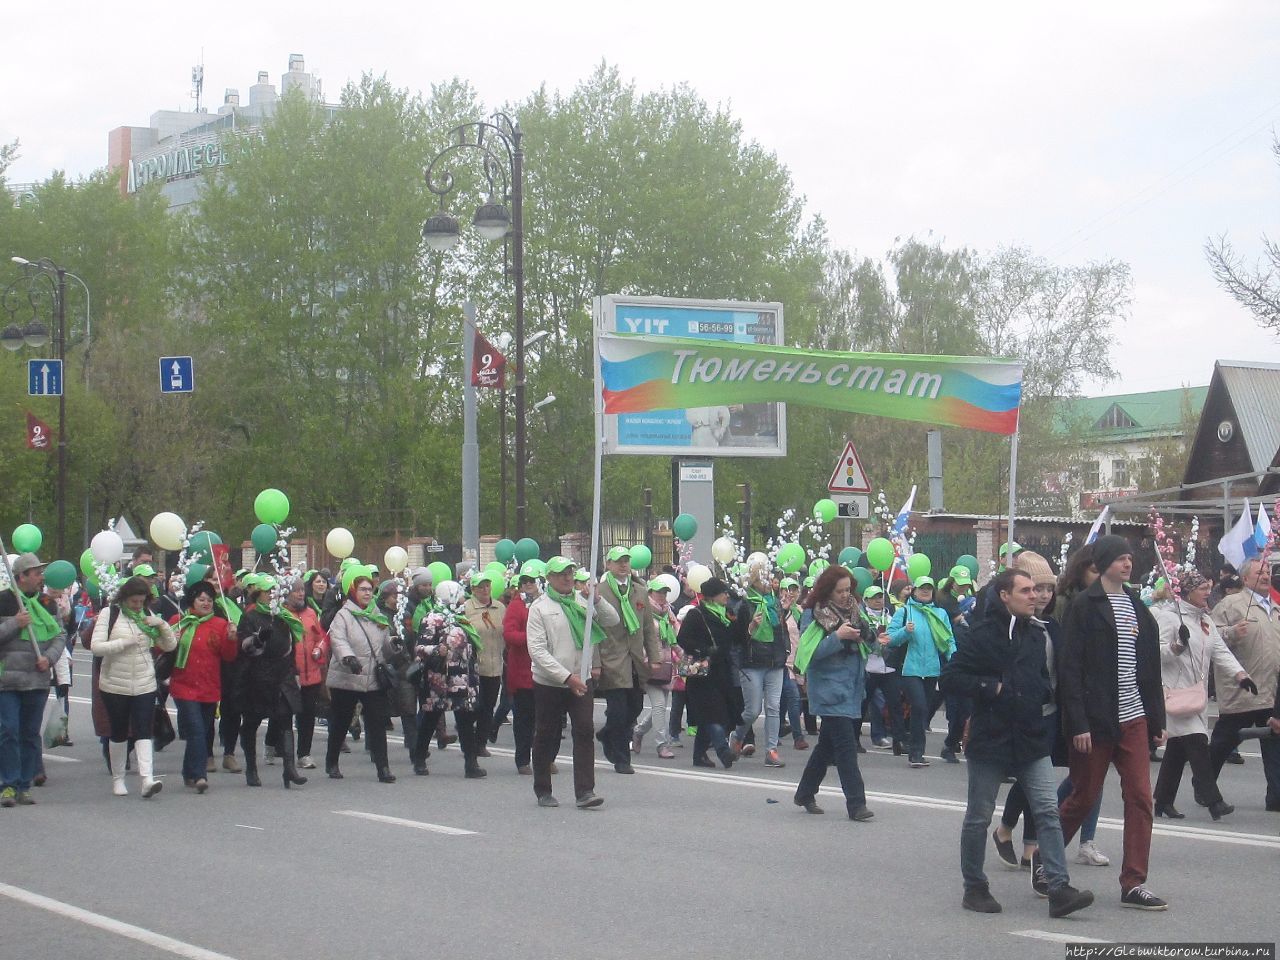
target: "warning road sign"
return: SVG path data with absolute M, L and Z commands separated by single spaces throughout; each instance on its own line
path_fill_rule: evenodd
M 828 490 L 833 493 L 871 493 L 869 481 L 852 442 L 848 442 L 836 465 L 828 485 Z

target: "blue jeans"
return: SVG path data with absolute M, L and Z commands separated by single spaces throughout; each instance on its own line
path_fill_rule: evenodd
M 1016 776 L 1026 795 L 1029 808 L 1036 822 L 1040 854 L 1050 891 L 1056 891 L 1069 882 L 1062 831 L 1058 811 L 1056 778 L 1048 756 L 1009 768 L 1002 764 L 968 760 L 968 800 L 961 833 L 960 854 L 962 875 L 966 889 L 985 887 L 988 881 L 983 869 L 988 831 L 995 807 L 997 793 L 1007 773 Z
M 865 786 L 858 767 L 854 718 L 823 715 L 818 744 L 810 755 L 795 794 L 796 801 L 803 804 L 814 799 L 830 765 L 836 766 L 849 815 L 866 805 Z
M 182 767 L 184 781 L 193 781 L 206 778 L 206 762 L 208 755 L 209 734 L 212 730 L 216 704 L 181 699 L 174 697 L 178 718 L 178 735 L 185 743 Z
M 925 729 L 930 716 L 937 705 L 936 695 L 937 677 L 924 678 L 909 676 L 904 676 L 901 681 L 903 690 L 909 701 L 911 712 L 908 748 L 909 759 L 918 759 L 923 758 L 926 745 Z
M 14 788 L 20 792 L 29 791 L 40 766 L 42 756 L 41 727 L 48 694 L 48 687 L 35 690 L 17 691 L 0 691 L 0 786 Z
M 783 670 L 783 685 L 779 710 L 780 716 L 785 716 L 790 727 L 793 739 L 798 742 L 804 738 L 804 731 L 801 718 L 801 700 L 799 688 L 789 670 Z
M 765 727 L 766 749 L 773 750 L 779 747 L 780 715 L 779 711 L 783 682 L 784 668 L 743 667 L 740 671 L 740 684 L 744 699 L 744 707 L 741 726 L 737 729 L 737 738 L 742 739 L 763 710 L 766 718 Z
M 693 757 L 696 759 L 704 756 L 709 746 L 714 748 L 718 755 L 729 748 L 725 728 L 718 724 L 699 724 L 694 738 Z

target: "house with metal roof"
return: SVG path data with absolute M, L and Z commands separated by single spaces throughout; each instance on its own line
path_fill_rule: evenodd
M 1234 482 L 1229 495 L 1236 497 L 1266 496 L 1280 492 L 1280 473 L 1268 472 L 1271 467 L 1280 468 L 1280 363 L 1218 360 L 1215 364 L 1199 424 L 1190 446 L 1183 480 L 1184 484 L 1204 483 L 1223 478 L 1252 474 Z M 1209 487 L 1201 490 L 1203 498 L 1221 499 L 1223 490 Z

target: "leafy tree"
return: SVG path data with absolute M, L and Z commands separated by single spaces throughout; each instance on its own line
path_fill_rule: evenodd
M 1280 244 L 1263 235 L 1262 240 L 1263 256 L 1255 267 L 1250 267 L 1225 236 L 1205 242 L 1205 253 L 1215 278 L 1231 297 L 1251 312 L 1260 326 L 1280 336 Z M 1273 140 L 1272 152 L 1280 161 L 1280 137 Z

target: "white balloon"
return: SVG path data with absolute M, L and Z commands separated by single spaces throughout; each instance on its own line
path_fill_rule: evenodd
M 756 551 L 751 554 L 747 557 L 746 563 L 748 570 L 760 567 L 770 567 L 770 562 L 768 557 L 765 553 Z
M 447 580 L 435 587 L 435 594 L 437 601 L 446 606 L 453 606 L 460 602 L 464 595 L 464 589 L 457 581 Z
M 331 530 L 326 537 L 326 547 L 331 555 L 341 560 L 346 558 L 353 553 L 355 543 L 354 538 L 350 531 L 345 528 L 338 527 Z
M 681 591 L 680 584 L 676 577 L 670 574 L 662 574 L 654 578 L 663 585 L 669 601 L 673 600 L 680 595 Z
M 109 529 L 95 535 L 90 544 L 90 550 L 96 563 L 110 565 L 117 563 L 123 557 L 124 545 L 119 535 Z
M 686 577 L 686 581 L 691 588 L 696 592 L 700 592 L 704 582 L 712 577 L 712 571 L 707 567 L 701 564 L 695 563 L 690 565 Z
M 171 512 L 161 512 L 152 518 L 149 527 L 150 539 L 163 550 L 181 550 L 183 543 L 183 539 L 186 532 L 186 524 L 179 516 Z
M 404 548 L 397 546 L 393 546 L 388 548 L 384 555 L 384 564 L 388 571 L 395 574 L 402 572 L 406 568 L 408 561 L 408 555 Z
M 713 558 L 720 563 L 726 565 L 732 562 L 737 554 L 737 546 L 733 539 L 727 536 L 723 536 L 715 540 L 711 546 L 711 553 Z

